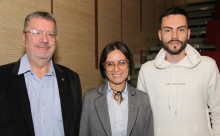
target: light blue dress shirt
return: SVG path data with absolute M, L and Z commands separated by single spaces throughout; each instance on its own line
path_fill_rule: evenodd
M 128 100 L 127 83 L 125 89 L 122 93 L 123 100 L 120 105 L 117 102 L 112 96 L 113 95 L 113 91 L 110 87 L 108 82 L 108 85 L 107 98 L 109 114 L 110 118 L 110 122 L 111 126 L 112 136 L 127 136 L 127 132 L 128 114 Z
M 60 101 L 58 86 L 55 72 L 52 61 L 51 62 L 50 61 L 51 65 L 49 72 L 41 79 L 39 79 L 37 75 L 32 71 L 27 55 L 26 53 L 21 59 L 20 64 L 18 75 L 23 74 L 24 74 L 27 89 L 30 102 L 32 116 L 34 127 L 35 132 L 35 136 L 64 136 L 63 120 L 62 117 Z

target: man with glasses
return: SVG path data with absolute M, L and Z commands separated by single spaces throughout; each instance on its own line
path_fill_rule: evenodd
M 81 112 L 81 104 L 82 106 L 81 97 L 81 89 L 80 80 L 78 74 L 63 66 L 56 64 L 51 60 L 56 48 L 56 42 L 58 35 L 55 18 L 50 14 L 46 12 L 41 12 L 37 11 L 30 14 L 26 17 L 22 37 L 23 45 L 27 53 L 17 62 L 5 65 L 0 67 L 0 134 L 6 136 L 78 136 L 79 130 L 79 123 Z

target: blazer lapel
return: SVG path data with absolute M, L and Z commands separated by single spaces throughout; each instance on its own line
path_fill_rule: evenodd
M 53 63 L 56 74 L 58 85 L 59 92 L 60 96 L 61 109 L 63 121 L 64 131 L 65 135 L 70 135 L 69 132 L 70 134 L 70 129 L 69 124 L 68 124 L 71 119 L 72 105 L 71 105 L 72 103 L 70 102 L 71 98 L 67 98 L 72 96 L 67 93 L 70 92 L 66 89 L 64 88 L 66 88 L 65 84 L 65 80 L 66 80 L 64 75 L 62 69 L 60 69 L 60 67 L 54 63 Z
M 101 92 L 101 96 L 96 99 L 95 102 L 95 107 L 98 115 L 105 131 L 107 135 L 107 136 L 111 136 L 112 135 L 111 130 L 110 121 L 108 109 L 107 96 L 107 83 L 103 85 L 97 90 L 100 94 Z
M 131 132 L 137 117 L 139 106 L 139 102 L 137 97 L 135 97 L 136 92 L 135 91 L 128 83 L 127 86 L 128 84 L 127 90 L 128 88 L 128 103 L 129 107 L 128 107 L 129 109 L 128 120 L 127 135 L 129 136 Z
M 14 90 L 15 88 L 15 94 L 16 94 L 21 107 L 22 107 L 23 112 L 28 125 L 31 131 L 33 136 L 35 135 L 34 132 L 34 128 L 33 124 L 31 111 L 29 97 L 28 95 L 26 86 L 24 76 L 23 74 L 19 75 L 17 75 L 20 64 L 20 61 L 16 62 L 14 67 L 12 71 L 12 77 L 13 75 L 11 82 L 12 80 L 11 85 L 12 83 Z

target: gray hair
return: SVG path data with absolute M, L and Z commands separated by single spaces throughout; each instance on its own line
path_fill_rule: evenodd
M 46 20 L 53 21 L 55 25 L 56 33 L 57 35 L 58 31 L 57 33 L 57 28 L 56 21 L 53 15 L 47 12 L 37 11 L 35 12 L 34 12 L 28 15 L 25 19 L 23 32 L 25 32 L 27 27 L 28 27 L 28 26 L 30 19 L 35 18 L 41 18 Z

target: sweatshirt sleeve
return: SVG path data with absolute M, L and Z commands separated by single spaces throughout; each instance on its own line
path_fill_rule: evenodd
M 144 92 L 148 92 L 147 91 L 145 83 L 144 78 L 146 75 L 144 75 L 144 69 L 142 66 L 139 72 L 138 80 L 137 85 L 137 89 L 138 89 Z
M 219 71 L 216 64 L 213 67 L 214 70 L 213 70 L 209 85 L 208 94 L 208 103 L 210 114 L 212 126 L 212 132 L 214 136 L 220 136 L 220 76 Z

